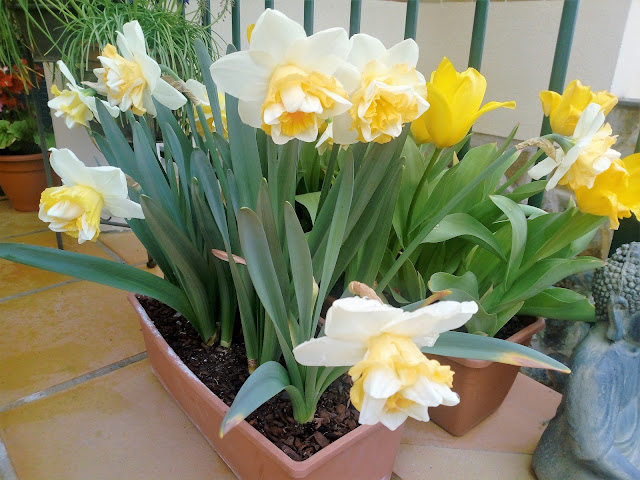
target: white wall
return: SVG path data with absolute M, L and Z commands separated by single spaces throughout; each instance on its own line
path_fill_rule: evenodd
M 476 125 L 476 132 L 505 136 L 515 124 L 520 123 L 518 135 L 521 139 L 538 135 L 541 126 L 542 114 L 538 93 L 548 87 L 563 3 L 559 0 L 527 0 L 515 1 L 493 0 L 490 5 L 482 68 L 488 83 L 485 101 L 516 100 L 517 110 L 496 110 L 481 118 Z M 638 53 L 640 34 L 640 0 L 581 0 L 567 76 L 567 83 L 576 78 L 597 90 L 608 89 L 621 96 L 634 96 L 630 89 L 640 90 L 640 59 Z M 424 1 L 420 2 L 417 41 L 421 50 L 418 68 L 427 78 L 446 55 L 460 71 L 467 66 L 475 6 L 473 1 Z M 403 39 L 406 3 L 386 0 L 363 0 L 361 31 L 379 37 L 387 47 Z M 316 0 L 315 5 L 315 31 L 335 26 L 348 29 L 350 0 Z M 242 47 L 247 48 L 246 29 L 264 9 L 264 0 L 241 0 L 241 15 Z M 301 24 L 303 20 L 303 2 L 299 0 L 275 0 L 275 7 Z M 231 23 L 229 15 L 216 29 L 227 42 L 231 40 Z M 620 62 L 618 57 L 624 36 L 624 43 Z M 632 15 L 627 16 L 633 1 Z M 618 82 L 613 85 L 614 73 Z

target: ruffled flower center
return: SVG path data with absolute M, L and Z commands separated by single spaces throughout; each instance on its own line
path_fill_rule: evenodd
M 109 99 L 114 101 L 121 106 L 121 110 L 125 111 L 130 107 L 134 114 L 141 115 L 145 113 L 146 109 L 143 105 L 143 93 L 149 87 L 143 74 L 141 66 L 136 62 L 126 59 L 118 54 L 115 46 L 108 44 L 104 49 L 101 55 L 104 69 L 102 76 L 102 81 L 106 88 Z
M 104 200 L 101 194 L 89 186 L 81 185 L 75 185 L 70 187 L 66 186 L 46 188 L 41 196 L 39 218 L 46 222 L 51 222 L 50 227 L 53 231 L 64 232 L 75 238 L 83 241 L 96 239 L 99 233 L 100 215 L 104 206 Z

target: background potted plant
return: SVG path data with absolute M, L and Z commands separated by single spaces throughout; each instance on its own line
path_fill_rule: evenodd
M 442 333 L 463 324 L 478 308 L 474 302 L 434 302 L 434 297 L 404 310 L 384 304 L 370 288 L 352 289 L 365 299 L 346 298 L 335 303 L 323 328 L 319 318 L 323 300 L 348 268 L 357 268 L 365 278 L 375 279 L 382 263 L 405 163 L 402 154 L 408 133 L 408 123 L 425 110 L 424 79 L 415 70 L 417 47 L 411 39 L 388 51 L 373 37 L 357 36 L 350 42 L 344 29 L 329 29 L 307 38 L 302 27 L 270 9 L 260 17 L 252 34 L 251 53 L 237 52 L 213 64 L 204 43 L 195 42 L 207 97 L 202 99 L 179 78 L 170 84 L 161 78 L 161 69 L 147 53 L 139 23 L 125 24 L 118 51 L 110 46 L 95 88 L 124 111 L 133 129 L 133 147 L 128 144 L 102 101 L 93 104 L 105 135 L 94 132 L 94 138 L 111 167 L 87 168 L 70 151 L 54 150 L 51 163 L 63 178 L 64 186 L 43 192 L 40 217 L 84 242 L 99 236 L 99 213 L 103 208 L 130 219 L 129 224 L 165 273 L 162 279 L 133 267 L 83 255 L 24 245 L 0 244 L 0 256 L 151 296 L 177 309 L 194 327 L 204 344 L 228 346 L 233 342 L 234 321 L 239 318 L 247 354 L 247 371 L 251 372 L 219 426 L 221 433 L 230 433 L 254 409 L 284 389 L 291 400 L 294 418 L 305 423 L 312 420 L 321 393 L 352 365 L 351 402 L 361 408 L 362 423 L 383 423 L 396 429 L 408 415 L 427 420 L 427 409 L 440 403 L 454 404 L 458 397 L 451 393 L 451 371 L 421 354 L 418 347 L 437 346 L 441 337 L 450 339 L 456 347 L 443 347 L 448 353 L 565 370 L 563 366 L 521 346 L 460 332 Z M 366 125 L 367 117 L 351 116 L 364 141 L 348 149 L 337 177 L 325 176 L 312 229 L 305 234 L 294 208 L 299 163 L 306 163 L 325 118 L 351 111 L 353 101 L 403 106 L 403 102 L 387 102 L 387 95 L 397 95 L 395 80 L 406 80 L 401 96 L 419 108 L 386 112 L 396 121 L 386 133 L 386 121 Z M 357 61 L 349 53 L 357 42 L 374 48 L 353 48 L 354 55 L 365 51 L 368 63 L 386 58 L 377 95 L 364 99 L 373 79 L 348 65 Z M 225 101 L 228 138 L 209 127 L 208 115 L 216 127 L 223 124 L 215 80 L 228 93 Z M 149 115 L 159 123 L 165 144 L 165 155 L 159 158 L 151 132 Z M 301 102 L 282 100 L 301 77 L 308 81 Z M 133 68 L 118 55 L 134 48 L 145 68 Z M 190 127 L 186 133 L 171 111 L 185 105 Z M 350 71 L 349 92 L 337 78 L 338 66 Z M 413 61 L 408 76 L 395 56 L 400 52 Z M 513 156 L 514 150 L 495 154 L 496 169 Z M 477 188 L 492 172 L 491 168 L 471 180 L 469 189 Z M 183 380 L 171 380 L 174 389 L 181 390 L 190 374 L 178 365 Z M 87 91 L 68 89 L 90 110 Z M 108 83 L 115 77 L 142 86 L 140 91 L 122 87 L 122 82 Z M 460 200 L 456 196 L 438 214 L 442 216 Z M 331 153 L 334 164 L 340 149 L 337 139 Z M 315 107 L 310 111 L 299 108 L 309 102 Z M 354 318 L 363 328 L 349 327 Z M 386 465 L 376 478 L 389 474 Z M 351 138 L 349 125 L 341 132 Z M 339 350 L 341 341 L 351 348 Z
M 19 66 L 14 65 L 0 68 L 0 185 L 8 197 L 13 208 L 19 211 L 37 211 L 41 192 L 46 186 L 45 168 L 40 146 L 33 97 L 30 93 L 34 87 L 31 83 L 24 84 L 19 75 Z M 41 68 L 37 67 L 35 74 L 38 82 L 45 83 Z M 49 146 L 53 146 L 53 134 L 48 132 L 46 139 Z M 25 60 L 19 64 L 24 67 Z

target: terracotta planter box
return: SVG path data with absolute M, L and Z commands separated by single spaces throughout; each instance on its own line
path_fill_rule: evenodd
M 221 421 L 228 410 L 227 406 L 187 368 L 159 333 L 134 295 L 129 293 L 129 300 L 139 315 L 145 344 L 153 372 L 167 390 L 238 478 L 249 480 L 277 480 L 294 479 L 327 480 L 347 478 L 351 480 L 383 480 L 390 479 L 395 458 L 401 439 L 403 426 L 392 432 L 380 424 L 373 426 L 360 426 L 303 462 L 297 462 L 292 460 L 256 430 L 246 422 L 242 422 L 221 439 L 218 434 Z
M 498 409 L 503 402 L 512 386 L 521 367 L 486 361 L 457 358 L 434 355 L 427 356 L 437 360 L 442 364 L 450 365 L 454 373 L 453 390 L 460 395 L 460 403 L 453 407 L 441 406 L 429 409 L 429 414 L 432 421 L 451 434 L 457 436 L 463 435 L 481 422 Z M 521 330 L 506 340 L 528 346 L 534 334 L 542 330 L 545 325 L 544 318 L 538 318 L 535 322 Z
M 41 193 L 47 186 L 43 157 L 41 153 L 24 155 L 0 155 L 0 185 L 7 196 L 12 207 L 18 211 L 38 211 Z

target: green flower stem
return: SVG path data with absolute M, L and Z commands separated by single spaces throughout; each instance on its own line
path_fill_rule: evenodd
M 538 150 L 522 167 L 503 184 L 495 190 L 494 194 L 500 194 L 504 191 L 517 180 L 527 171 L 531 168 L 533 164 L 537 162 L 538 160 L 545 153 L 541 150 Z
M 321 190 L 321 193 L 318 205 L 317 212 L 320 212 L 323 204 L 329 192 L 330 187 L 332 183 L 334 173 L 338 154 L 340 147 L 338 144 L 334 144 L 331 153 Z
M 555 142 L 567 153 L 575 144 L 572 140 L 565 136 L 553 133 L 552 134 L 548 134 L 541 137 Z

